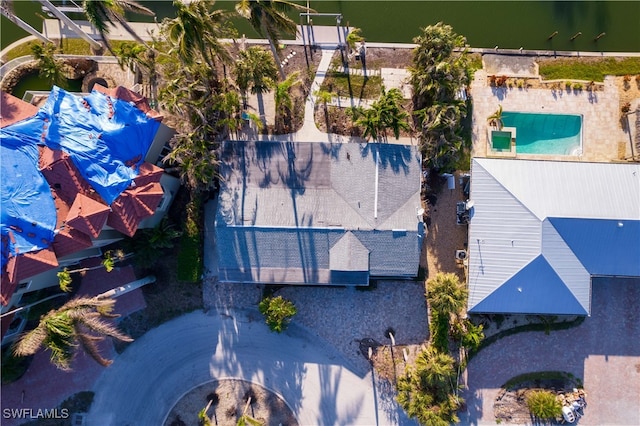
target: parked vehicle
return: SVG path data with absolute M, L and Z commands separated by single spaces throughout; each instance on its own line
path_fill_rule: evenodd
M 563 418 L 566 422 L 573 423 L 577 420 L 576 419 L 575 413 L 573 408 L 568 406 L 564 406 L 563 408 L 562 406 L 562 414 Z

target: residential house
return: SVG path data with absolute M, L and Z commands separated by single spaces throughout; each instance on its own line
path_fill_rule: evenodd
M 416 147 L 390 144 L 345 144 L 290 142 L 234 142 L 224 144 L 220 160 L 221 183 L 215 227 L 219 260 L 219 280 L 223 282 L 280 284 L 368 286 L 370 278 L 409 279 L 417 277 L 424 230 L 421 206 L 421 156 Z
M 637 279 L 640 286 L 640 164 L 597 163 L 473 158 L 472 162 L 471 201 L 468 248 L 468 312 L 473 313 L 497 313 L 559 315 L 590 315 L 592 302 L 591 289 L 593 280 L 603 276 L 612 279 L 619 277 Z
M 149 107 L 144 98 L 122 87 L 111 89 L 95 86 L 93 93 L 81 98 L 54 86 L 45 105 L 40 109 L 2 92 L 2 107 L 0 120 L 2 172 L 2 219 L 1 223 L 2 253 L 2 281 L 0 300 L 4 312 L 17 304 L 24 293 L 57 284 L 56 273 L 60 268 L 77 262 L 83 258 L 100 255 L 99 248 L 134 234 L 138 228 L 155 226 L 166 212 L 180 182 L 155 165 L 170 132 L 160 125 L 161 116 Z

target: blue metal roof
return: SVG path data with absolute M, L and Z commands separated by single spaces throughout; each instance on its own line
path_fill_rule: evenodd
M 527 265 L 480 302 L 471 308 L 469 312 L 476 313 L 556 314 L 560 312 L 570 315 L 587 315 L 588 313 L 581 305 L 572 293 L 543 256 L 539 255 Z
M 586 219 L 574 218 L 549 218 L 550 222 L 587 270 L 592 275 L 640 276 L 640 221 L 626 220 Z

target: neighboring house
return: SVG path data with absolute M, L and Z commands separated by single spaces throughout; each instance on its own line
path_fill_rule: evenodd
M 476 158 L 472 160 L 471 200 L 473 204 L 470 214 L 468 252 L 469 313 L 499 313 L 565 315 L 589 315 L 591 311 L 591 292 L 592 279 L 603 277 L 637 278 L 640 286 L 640 164 L 539 161 Z
M 221 183 L 215 227 L 219 260 L 219 280 L 223 282 L 278 284 L 367 285 L 370 278 L 413 278 L 417 276 L 424 231 L 421 206 L 421 157 L 416 147 L 390 144 L 341 144 L 292 142 L 227 142 L 223 147 L 221 158 Z
M 161 116 L 149 107 L 144 98 L 124 88 L 106 89 L 96 85 L 94 91 L 83 98 L 54 87 L 45 105 L 39 109 L 3 92 L 1 100 L 0 135 L 2 183 L 1 194 L 2 282 L 0 296 L 3 312 L 17 304 L 24 293 L 59 284 L 56 275 L 58 269 L 88 257 L 101 255 L 99 248 L 135 233 L 138 228 L 155 226 L 166 212 L 179 186 L 179 180 L 166 174 L 155 164 L 166 139 L 156 138 L 159 132 L 163 138 L 172 133 L 161 127 Z

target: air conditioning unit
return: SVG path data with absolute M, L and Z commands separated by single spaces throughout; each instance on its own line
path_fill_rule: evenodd
M 466 260 L 467 256 L 467 254 L 466 250 L 456 250 L 455 254 L 455 258 L 458 260 Z

